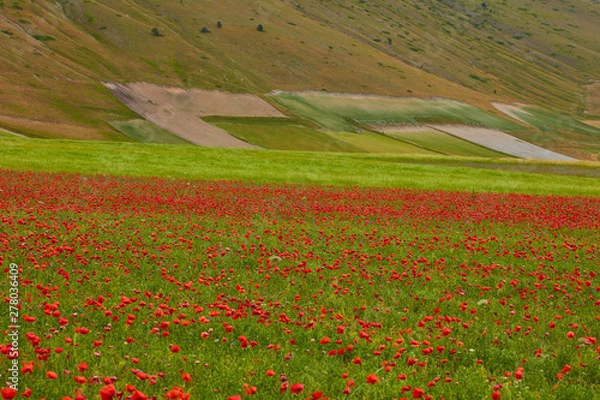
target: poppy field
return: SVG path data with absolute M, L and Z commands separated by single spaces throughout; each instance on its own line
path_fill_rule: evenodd
M 593 399 L 600 389 L 600 198 L 316 186 L 4 171 L 0 175 L 0 250 L 3 336 L 0 340 L 1 394 L 3 399 L 252 399 Z M 18 266 L 19 297 L 18 350 L 15 355 L 9 312 L 12 265 Z M 4 383 L 16 358 L 19 370 L 18 392 Z

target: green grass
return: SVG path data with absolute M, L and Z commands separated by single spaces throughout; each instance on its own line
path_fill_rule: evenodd
M 10 131 L 0 128 L 0 137 L 11 138 L 22 136 L 17 133 L 14 133 Z
M 469 142 L 440 131 L 430 130 L 423 128 L 423 130 L 416 131 L 394 132 L 386 132 L 385 135 L 395 138 L 444 154 L 457 156 L 478 157 L 506 157 L 506 155 L 495 151 Z
M 129 121 L 115 121 L 111 122 L 111 125 L 124 134 L 133 140 L 140 143 L 171 144 L 191 144 L 191 143 L 146 120 L 131 120 Z
M 600 180 L 592 174 L 598 173 L 598 163 L 572 163 L 538 162 L 519 160 L 498 160 L 441 156 L 414 156 L 281 151 L 208 148 L 188 146 L 48 140 L 17 138 L 0 138 L 0 169 L 75 172 L 86 174 L 101 174 L 147 176 L 212 180 L 240 180 L 244 181 L 349 186 L 399 187 L 433 190 L 464 190 L 478 192 L 515 192 L 537 194 L 600 196 Z M 528 172 L 547 172 L 549 169 L 553 174 Z M 581 176 L 592 173 L 591 177 Z M 571 175 L 559 175 L 566 172 Z
M 558 114 L 549 110 L 539 107 L 524 107 L 519 110 L 515 110 L 515 114 L 527 123 L 545 132 L 550 132 L 558 130 L 576 132 L 595 137 L 600 137 L 600 129 L 575 119 L 569 116 Z
M 329 135 L 337 139 L 344 141 L 369 153 L 384 154 L 415 154 L 430 155 L 439 154 L 434 151 L 429 150 L 387 137 L 381 134 L 377 134 L 372 132 L 357 133 L 337 132 L 330 132 Z
M 216 125 L 238 138 L 266 149 L 277 150 L 325 151 L 334 152 L 361 152 L 361 149 L 345 142 L 329 136 L 324 133 L 304 126 L 294 125 L 253 125 L 220 123 Z
M 376 96 L 346 96 L 338 94 L 311 92 L 276 92 L 270 96 L 276 101 L 301 116 L 317 123 L 327 130 L 340 132 L 349 131 L 357 131 L 357 124 L 407 124 L 430 123 L 459 123 L 483 126 L 508 132 L 513 132 L 523 130 L 520 126 L 472 106 L 457 101 L 441 99 L 423 100 L 425 99 Z

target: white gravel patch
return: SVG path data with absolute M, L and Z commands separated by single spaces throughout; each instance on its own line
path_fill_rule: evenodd
M 528 159 L 563 161 L 575 161 L 576 159 L 548 150 L 517 138 L 501 131 L 485 128 L 457 125 L 429 125 L 430 127 L 499 152 L 516 157 Z

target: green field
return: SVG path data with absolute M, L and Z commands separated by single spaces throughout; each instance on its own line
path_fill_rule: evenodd
M 191 144 L 191 143 L 148 121 L 137 119 L 139 120 L 121 121 L 115 121 L 111 123 L 112 126 L 136 142 L 143 143 L 166 144 Z
M 334 152 L 362 152 L 361 149 L 345 142 L 332 137 L 322 132 L 305 126 L 297 125 L 256 125 L 224 123 L 215 124 L 238 138 L 266 149 L 275 150 L 325 151 Z
M 1 128 L 0 129 L 0 137 L 12 138 L 16 137 L 21 136 L 21 135 L 5 130 Z
M 358 125 L 410 124 L 429 123 L 458 123 L 483 126 L 508 132 L 514 132 L 524 130 L 520 126 L 472 106 L 452 100 L 438 99 L 425 100 L 416 98 L 405 98 L 365 95 L 354 95 L 334 94 L 315 92 L 278 92 L 271 93 L 271 98 L 288 109 L 307 119 L 315 122 L 327 130 L 338 132 L 354 132 L 358 130 Z
M 163 145 L 132 143 L 114 143 L 16 138 L 0 138 L 0 168 L 15 170 L 79 172 L 85 174 L 101 174 L 147 176 L 212 180 L 234 180 L 260 182 L 356 186 L 396 187 L 460 191 L 600 196 L 600 164 L 589 162 L 565 163 L 502 159 L 470 158 L 443 156 L 417 156 L 281 151 L 208 148 L 189 146 Z
M 426 128 L 421 130 L 398 132 L 385 132 L 386 135 L 443 154 L 458 156 L 475 157 L 507 157 L 507 155 L 492 150 L 472 143 L 453 136 L 446 133 Z
M 370 153 L 381 154 L 411 154 L 434 155 L 439 153 L 407 143 L 379 134 L 371 132 L 356 133 L 340 132 L 330 132 L 329 135 L 339 140 L 343 141 Z
M 569 116 L 558 114 L 549 110 L 539 107 L 533 107 L 523 107 L 519 110 L 515 110 L 515 114 L 525 122 L 544 132 L 550 132 L 558 130 L 575 132 L 598 138 L 600 137 L 600 129 L 575 119 Z

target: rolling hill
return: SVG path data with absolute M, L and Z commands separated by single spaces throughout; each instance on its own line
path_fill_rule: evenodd
M 521 102 L 576 119 L 593 119 L 597 109 L 598 81 L 600 75 L 600 3 L 595 0 L 514 2 L 510 1 L 440 1 L 342 0 L 338 1 L 268 0 L 262 2 L 166 0 L 68 0 L 50 1 L 0 0 L 0 128 L 31 137 L 127 141 L 135 140 L 118 130 L 113 122 L 140 118 L 112 95 L 102 82 L 143 82 L 187 88 L 197 88 L 263 95 L 273 90 L 318 90 L 425 98 L 440 97 L 457 100 L 509 119 L 491 104 Z M 569 134 L 569 127 L 558 127 L 554 140 L 567 142 L 560 145 L 584 158 L 595 157 L 588 151 L 589 139 Z M 525 139 L 545 141 L 536 127 Z

